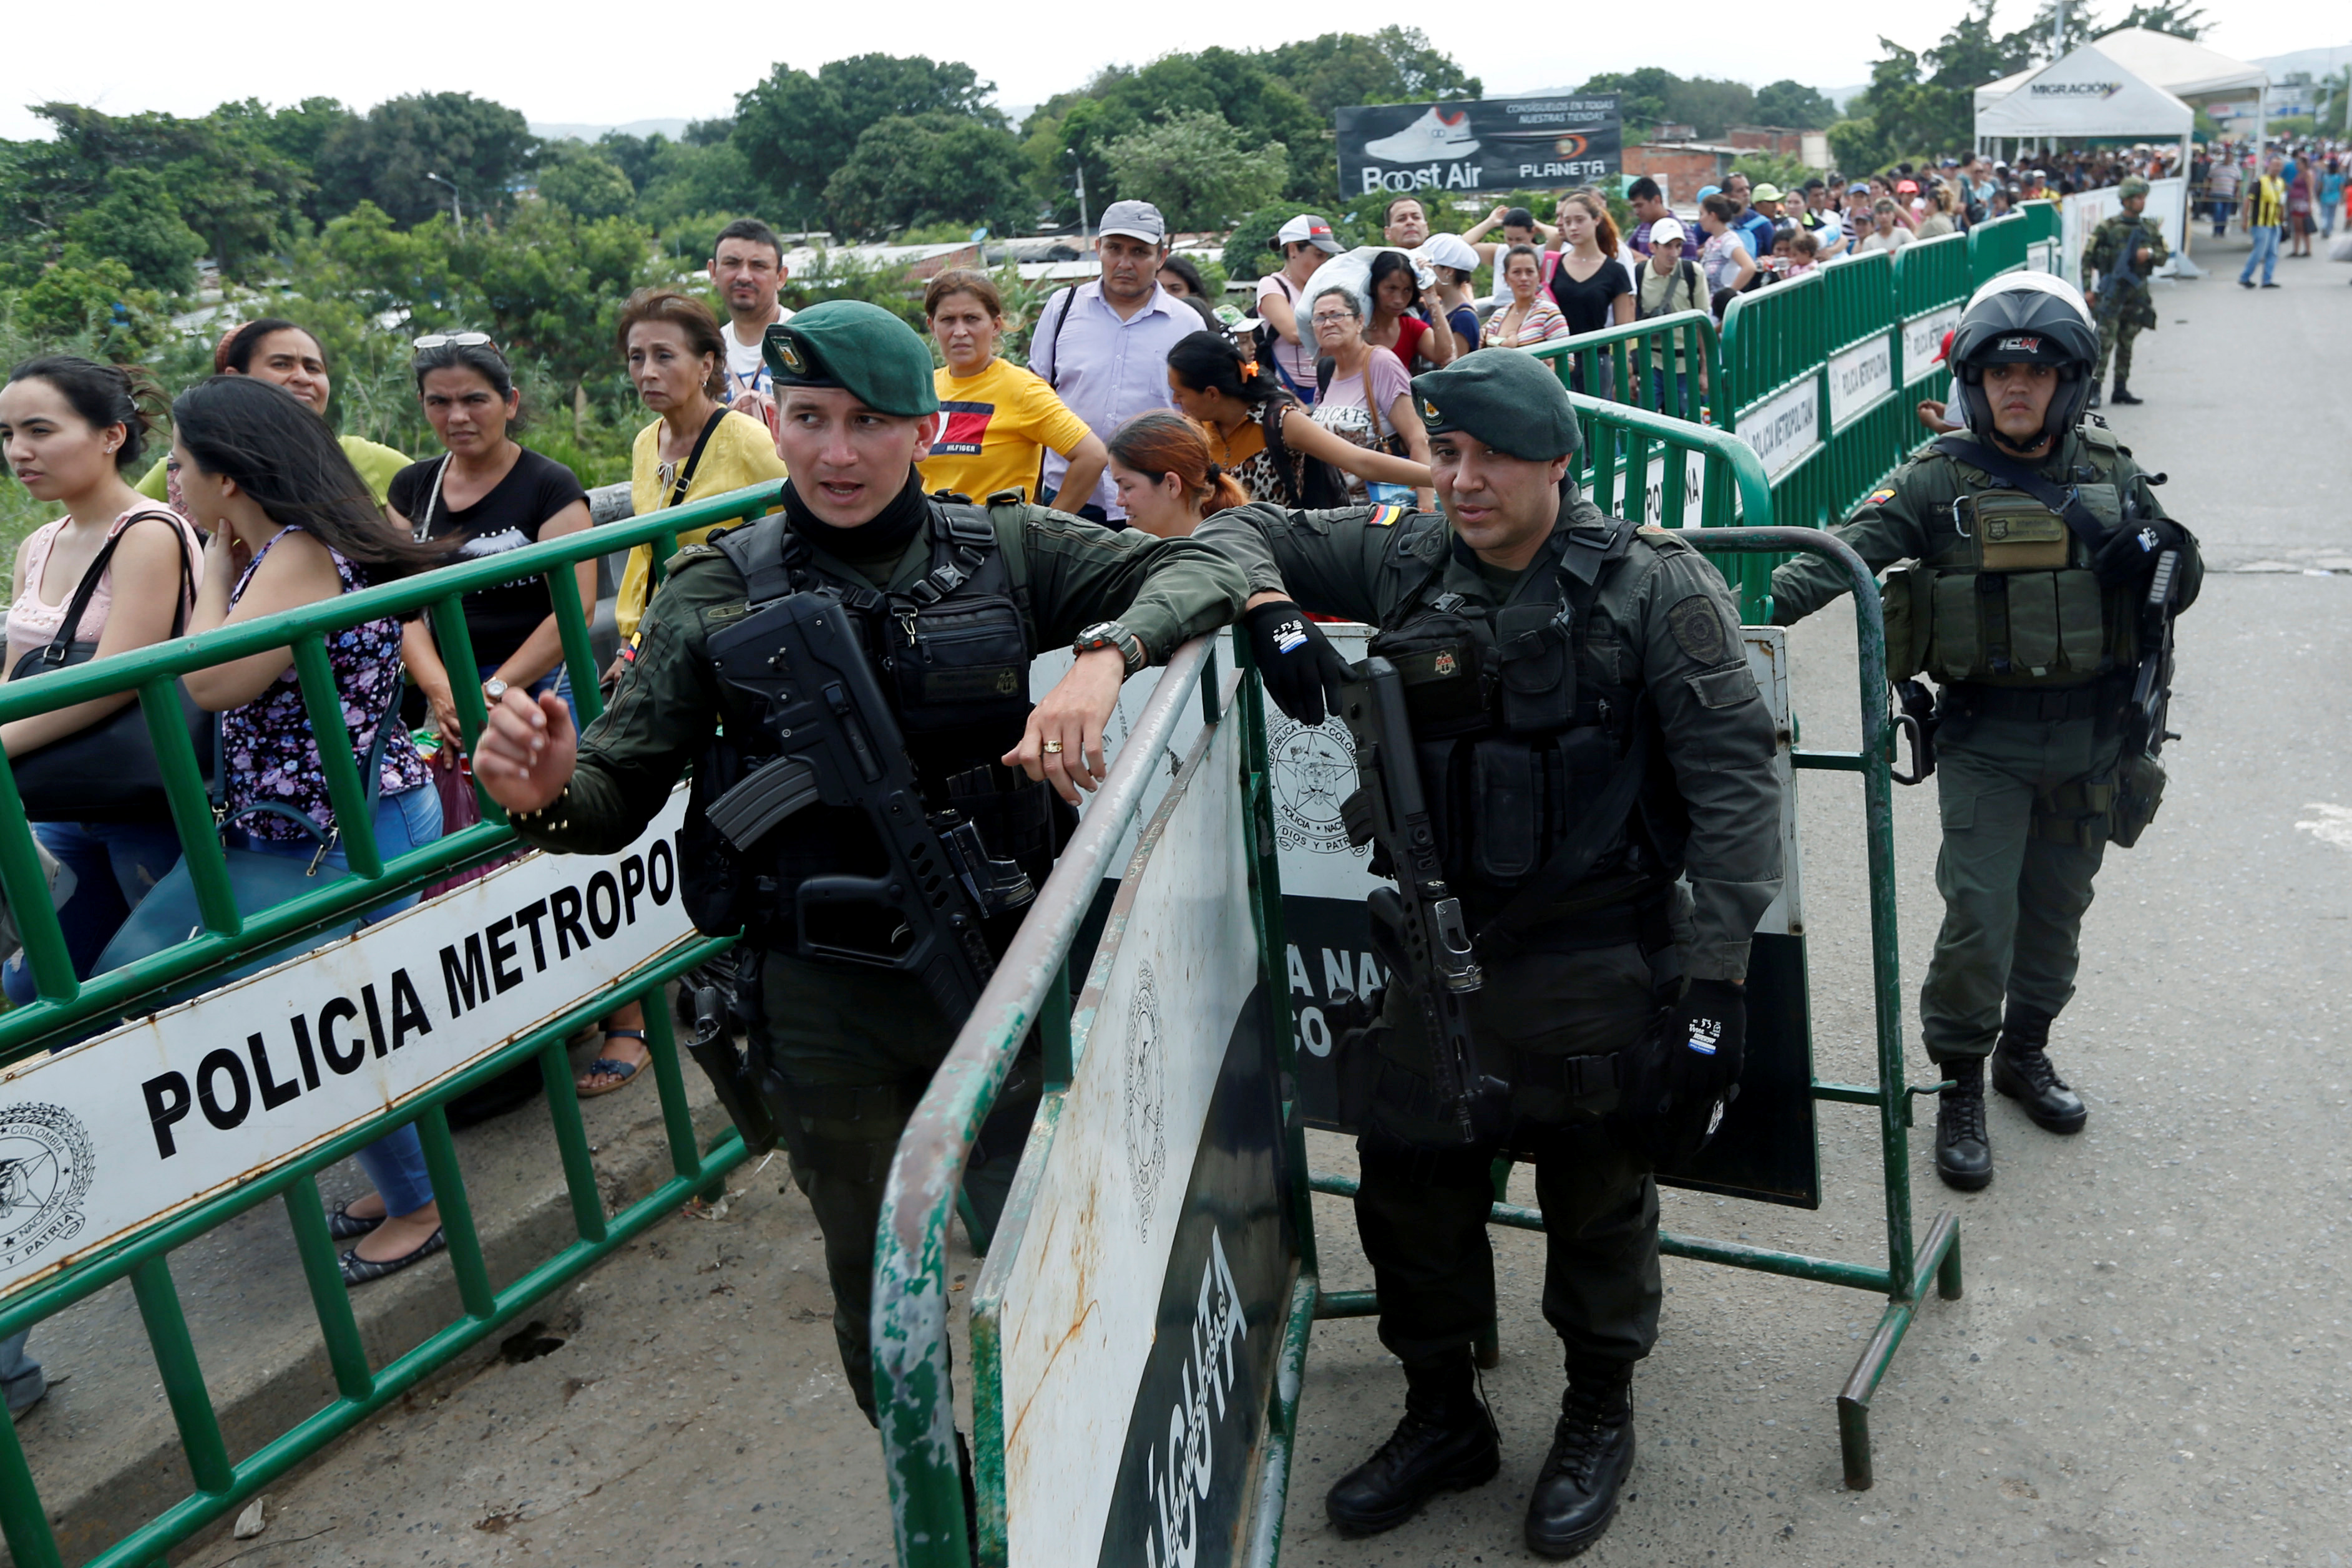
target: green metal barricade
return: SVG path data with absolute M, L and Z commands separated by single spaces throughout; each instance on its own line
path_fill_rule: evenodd
M 1706 423 L 1710 390 L 1717 384 L 1717 333 L 1714 319 L 1706 309 L 1693 309 L 1570 337 L 1532 350 L 1537 357 L 1551 361 L 1568 389 L 1696 423 Z
M 1971 287 L 1979 287 L 1994 277 L 2027 266 L 2027 248 L 2034 219 L 2021 210 L 1972 227 L 1968 233 Z
M 1893 256 L 1878 251 L 1826 267 L 1822 275 L 1830 342 L 1824 370 L 1828 438 L 1822 483 L 1826 504 L 1821 517 L 1823 522 L 1842 521 L 1904 456 L 1916 426 L 1912 410 L 1901 397 Z M 1793 520 L 1802 515 L 1782 506 L 1781 517 Z
M 1902 247 L 1893 256 L 1895 308 L 1901 332 L 1901 376 L 1906 404 L 1929 399 L 1940 401 L 1947 395 L 1950 378 L 1939 357 L 1944 336 L 1956 328 L 1972 287 L 1969 235 L 1955 234 Z
M 2026 218 L 2025 265 L 2033 269 L 2063 276 L 2063 257 L 2060 254 L 2063 233 L 2063 214 L 2059 203 L 2044 200 L 2023 203 L 2018 212 Z
M 383 1113 L 280 1160 L 262 1162 L 235 1183 L 17 1283 L 0 1298 L 0 1336 L 23 1332 L 120 1281 L 131 1281 L 195 1490 L 86 1561 L 99 1568 L 146 1568 L 349 1431 L 718 1179 L 744 1155 L 736 1133 L 698 1148 L 662 987 L 731 942 L 688 938 Z M 602 706 L 574 564 L 632 545 L 652 542 L 658 571 L 681 531 L 758 515 L 774 505 L 774 488 L 763 486 L 589 531 L 0 688 L 0 723 L 123 690 L 135 691 L 151 725 L 205 925 L 192 939 L 112 974 L 77 983 L 11 772 L 0 758 L 0 871 L 41 997 L 0 1019 L 0 1053 L 19 1060 L 52 1041 L 202 988 L 208 980 L 514 847 L 502 810 L 483 797 L 484 822 L 387 862 L 380 852 L 325 653 L 325 639 L 361 622 L 422 610 L 430 615 L 452 666 L 473 664 L 462 612 L 463 595 L 532 574 L 544 578 L 553 597 L 567 666 L 584 718 Z M 351 875 L 262 915 L 240 918 L 173 682 L 187 671 L 289 646 L 350 862 Z M 285 1202 L 337 1392 L 334 1400 L 238 1458 L 226 1442 L 172 1278 L 171 1254 L 272 1199 Z M 464 1315 L 384 1365 L 371 1367 L 339 1269 L 315 1177 L 320 1170 L 409 1123 L 421 1135 Z M 451 1098 L 534 1059 L 545 1080 L 556 1147 L 571 1198 L 578 1239 L 499 1290 L 488 1277 L 444 1108 Z M 638 1202 L 607 1215 L 564 1049 L 565 1037 L 630 997 L 641 997 L 674 1176 Z M 15 1431 L 0 1423 L 0 1527 L 18 1568 L 61 1568 L 64 1558 Z M 468 747 L 486 716 L 478 687 L 461 681 L 455 690 Z

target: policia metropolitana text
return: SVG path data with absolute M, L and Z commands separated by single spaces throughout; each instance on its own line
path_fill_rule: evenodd
M 680 551 L 646 612 L 636 653 L 605 713 L 575 739 L 563 706 L 507 693 L 476 749 L 476 773 L 526 839 L 551 851 L 608 854 L 635 839 L 693 763 L 684 884 L 698 925 L 757 945 L 761 1019 L 749 1040 L 752 1066 L 776 1092 L 776 1124 L 824 1234 L 838 1344 L 855 1398 L 876 1418 L 869 1330 L 874 1241 L 887 1169 L 908 1117 L 962 1022 L 892 958 L 912 936 L 897 912 L 826 900 L 820 918 L 803 919 L 803 893 L 884 876 L 888 847 L 866 810 L 826 801 L 798 806 L 746 846 L 717 831 L 729 789 L 785 757 L 806 760 L 805 777 L 875 778 L 909 761 L 926 818 L 979 834 L 973 863 L 1027 891 L 1043 883 L 1076 815 L 1068 806 L 1104 777 L 1103 730 L 1125 677 L 1234 618 L 1244 596 L 1239 570 L 1197 541 L 1109 529 L 1003 495 L 983 505 L 925 495 L 915 465 L 927 455 L 938 409 L 929 351 L 914 332 L 886 310 L 863 301 L 825 301 L 769 329 L 765 350 L 779 406 L 778 448 L 789 469 L 779 513 Z M 1033 1062 L 1017 1066 L 975 1148 L 965 1187 L 990 1228 L 1000 1213 L 1038 1096 Z M 888 714 L 854 713 L 856 681 L 814 664 L 818 635 L 845 612 Z M 789 700 L 816 719 L 848 716 L 846 755 L 807 756 L 780 714 Z M 1055 644 L 1076 647 L 1076 666 L 1040 703 L 1028 700 L 1031 659 Z M 1018 902 L 980 923 L 989 952 L 1001 955 L 1022 918 Z M 867 740 L 887 727 L 902 737 L 903 758 L 876 755 Z
M 1961 1190 L 1983 1188 L 1993 1176 L 1984 1076 L 2044 1129 L 2068 1134 L 2084 1126 L 2088 1111 L 2047 1055 L 2051 1025 L 2074 996 L 2080 928 L 2107 844 L 2134 844 L 2160 800 L 2171 613 L 2195 601 L 2203 573 L 2195 538 L 2166 516 L 2148 475 L 2105 425 L 2084 415 L 2095 387 L 2101 339 L 2081 296 L 2062 279 L 2024 271 L 1990 281 L 1967 306 L 1948 354 L 1966 434 L 1943 436 L 1905 464 L 1835 533 L 1884 578 L 1888 674 L 1899 683 L 1924 672 L 1938 685 L 1931 722 L 1942 831 L 1936 880 L 1947 909 L 1919 997 L 1924 1047 L 1953 1086 L 1940 1094 L 1935 1158 L 1942 1180 Z M 1801 557 L 1772 574 L 1773 619 L 1784 625 L 1802 618 L 1850 586 L 1833 562 Z
M 1499 1469 L 1497 1434 L 1474 1387 L 1472 1344 L 1496 1311 L 1487 1218 L 1492 1160 L 1502 1151 L 1533 1161 L 1549 1237 L 1543 1312 L 1565 1343 L 1567 1385 L 1554 1441 L 1527 1508 L 1528 1545 L 1551 1558 L 1580 1552 L 1606 1530 L 1633 1458 L 1631 1371 L 1655 1342 L 1661 1300 L 1654 1158 L 1704 1140 L 1737 1082 L 1745 1035 L 1744 978 L 1752 933 L 1782 878 L 1774 727 L 1745 660 L 1733 601 L 1715 568 L 1675 536 L 1601 515 L 1567 474 L 1580 434 L 1565 391 L 1544 364 L 1501 348 L 1413 380 L 1442 515 L 1384 507 L 1297 512 L 1259 503 L 1216 515 L 1195 536 L 1245 569 L 1252 594 L 1247 630 L 1267 687 L 1294 719 L 1314 725 L 1342 705 L 1355 730 L 1366 673 L 1392 664 L 1410 735 L 1381 737 L 1381 768 L 1412 768 L 1443 877 L 1415 877 L 1398 864 L 1413 849 L 1380 841 L 1374 872 L 1409 880 L 1371 902 L 1390 979 L 1376 1019 L 1342 1045 L 1342 1104 L 1360 1129 L 1357 1223 L 1379 1287 L 1381 1340 L 1405 1365 L 1407 1412 L 1385 1444 L 1328 1491 L 1328 1516 L 1346 1532 L 1398 1526 L 1439 1490 L 1481 1485 Z M 1468 1105 L 1442 1096 L 1432 981 L 1395 957 L 1401 938 L 1382 920 L 1441 881 L 1482 980 L 1464 1009 L 1480 1077 Z M 1361 672 L 1341 659 L 1302 611 L 1361 621 L 1377 628 Z

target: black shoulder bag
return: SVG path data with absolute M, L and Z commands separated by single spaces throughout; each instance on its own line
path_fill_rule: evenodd
M 35 821 L 137 822 L 170 821 L 160 766 L 141 705 L 136 700 L 87 727 L 11 761 L 11 769 L 28 820 Z M 98 654 L 98 642 L 75 640 L 79 626 L 123 535 L 139 521 L 152 517 L 172 521 L 179 549 L 180 580 L 171 637 L 182 636 L 187 608 L 194 597 L 194 578 L 185 540 L 167 513 L 141 512 L 106 541 L 79 582 L 51 643 L 28 652 L 16 663 L 10 680 L 21 681 L 88 662 Z M 173 682 L 198 763 L 209 787 L 215 778 L 213 716 L 200 709 L 179 682 Z
M 684 463 L 677 471 L 671 491 L 664 505 L 664 509 L 674 507 L 683 503 L 701 456 L 710 438 L 730 411 L 724 405 L 715 411 L 706 423 Z M 438 477 L 436 474 L 436 494 L 438 494 Z

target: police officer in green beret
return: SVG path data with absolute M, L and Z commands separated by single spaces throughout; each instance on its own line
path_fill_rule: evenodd
M 2087 299 L 2098 326 L 2098 353 L 2086 405 L 2092 410 L 2101 407 L 2100 389 L 2112 354 L 2116 371 L 2111 399 L 2116 404 L 2138 404 L 2144 401 L 2128 391 L 2134 340 L 2142 329 L 2154 329 L 2158 324 L 2148 282 L 2152 272 L 2169 258 L 2159 223 L 2144 216 L 2150 189 L 2146 178 L 2133 174 L 2122 181 L 2117 193 L 2122 212 L 2100 223 L 2085 243 L 2080 264 Z
M 2167 551 L 2173 554 L 2179 608 L 2194 601 L 2203 574 L 2194 537 L 2167 517 L 2147 476 L 2101 422 L 2084 418 L 2097 349 L 2088 313 L 2073 286 L 2044 274 L 2020 271 L 1991 281 L 1968 305 L 1951 342 L 1952 406 L 1966 433 L 1943 436 L 1900 468 L 1835 533 L 1885 578 L 1888 674 L 1899 682 L 1924 672 L 1939 685 L 1934 742 L 1942 833 L 1936 879 L 1947 910 L 1919 997 L 1924 1048 L 1952 1086 L 1940 1094 L 1934 1156 L 1940 1177 L 1957 1189 L 1979 1190 L 1993 1179 L 1984 1077 L 2044 1130 L 2071 1134 L 2087 1122 L 2085 1103 L 2056 1072 L 2047 1051 L 2052 1023 L 2074 996 L 2080 927 L 2107 843 L 2134 843 L 2159 799 L 2163 774 L 2145 750 L 2126 748 L 2130 705 L 2149 640 L 2148 591 Z M 1852 586 L 1833 562 L 1801 557 L 1772 574 L 1773 619 L 1791 624 Z
M 1258 503 L 1213 516 L 1195 535 L 1248 572 L 1247 632 L 1269 692 L 1300 723 L 1321 723 L 1346 666 L 1306 612 L 1372 623 L 1371 649 L 1403 673 L 1420 782 L 1485 975 L 1469 1005 L 1482 1072 L 1508 1082 L 1507 1101 L 1469 1147 L 1433 1093 L 1431 1051 L 1403 974 L 1391 974 L 1378 1021 L 1344 1046 L 1343 1080 L 1364 1084 L 1356 1220 L 1379 1287 L 1381 1340 L 1405 1364 L 1407 1413 L 1376 1453 L 1330 1488 L 1326 1509 L 1341 1531 L 1362 1534 L 1400 1525 L 1437 1491 L 1483 1484 L 1500 1466 L 1496 1433 L 1474 1387 L 1472 1344 L 1496 1311 L 1487 1227 L 1492 1161 L 1505 1151 L 1533 1162 L 1549 1237 L 1543 1312 L 1564 1343 L 1567 1387 L 1553 1442 L 1527 1507 L 1525 1539 L 1542 1556 L 1574 1556 L 1607 1529 L 1633 1458 L 1631 1372 L 1654 1343 L 1661 1298 L 1654 1155 L 1702 1141 L 1739 1075 L 1745 1036 L 1744 982 L 1751 934 L 1782 879 L 1774 726 L 1745 660 L 1734 601 L 1716 569 L 1675 535 L 1602 516 L 1569 475 L 1580 434 L 1569 397 L 1544 364 L 1514 349 L 1486 349 L 1413 381 L 1442 513 L 1381 507 L 1302 512 Z
M 492 713 L 475 756 L 476 775 L 528 841 L 556 852 L 611 853 L 636 838 L 693 762 L 698 781 L 735 778 L 758 758 L 765 706 L 729 681 L 709 641 L 769 601 L 793 591 L 834 595 L 856 617 L 890 699 L 929 805 L 952 804 L 977 825 L 992 857 L 1015 860 L 1041 885 L 1073 819 L 1068 805 L 1104 778 L 1103 732 L 1125 678 L 1234 617 L 1244 596 L 1239 570 L 1197 541 L 1108 529 L 1003 494 L 982 504 L 925 494 L 919 472 L 938 424 L 931 359 L 921 338 L 886 309 L 863 301 L 824 301 L 768 329 L 765 350 L 779 409 L 778 448 L 789 469 L 778 513 L 678 552 L 649 605 L 634 661 L 604 714 L 576 738 L 565 707 L 509 691 Z M 903 974 L 794 956 L 793 888 L 814 874 L 873 872 L 881 850 L 863 812 L 814 806 L 767 832 L 727 874 L 730 886 L 758 889 L 730 917 L 761 950 L 762 1024 L 751 1045 L 784 1082 L 792 1168 L 823 1229 L 839 1348 L 856 1399 L 876 1416 L 869 1340 L 872 1251 L 886 1172 L 906 1121 L 961 1025 Z M 1005 1094 L 975 1152 L 966 1187 L 992 1228 L 1013 1174 L 1037 1093 L 1034 1072 L 1025 1092 Z M 1030 660 L 1055 646 L 1075 647 L 1076 666 L 1039 704 L 1028 700 Z M 709 833 L 681 876 L 698 924 L 709 918 L 691 896 L 728 853 Z M 998 952 L 1012 933 L 990 925 Z

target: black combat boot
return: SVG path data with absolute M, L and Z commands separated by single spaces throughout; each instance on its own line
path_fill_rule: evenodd
M 1982 1061 L 1976 1058 L 1941 1063 L 1942 1076 L 1955 1084 L 1939 1094 L 1935 1152 L 1937 1174 L 1948 1186 L 1963 1190 L 1981 1190 L 1992 1181 L 1993 1170 L 1986 1118 Z
M 2085 404 L 2086 410 L 2098 410 L 2102 405 L 2102 395 L 2098 381 L 2093 381 Z
M 1401 1526 L 1440 1491 L 1469 1490 L 1492 1479 L 1499 1469 L 1498 1440 L 1492 1418 L 1475 1389 L 1470 1353 L 1466 1346 L 1435 1363 L 1407 1367 L 1408 1391 L 1405 1414 L 1387 1441 L 1367 1460 L 1340 1479 L 1327 1494 L 1327 1513 L 1335 1527 L 1346 1535 L 1367 1535 Z
M 1634 1459 L 1635 1442 L 1630 1402 L 1631 1367 L 1620 1366 L 1602 1371 L 1571 1371 L 1554 1438 L 1529 1499 L 1524 1531 L 1527 1546 L 1538 1556 L 1558 1559 L 1580 1555 L 1602 1535 L 1614 1515 L 1619 1494 Z
M 2085 1124 L 2088 1111 L 2080 1097 L 2057 1075 L 2046 1051 L 2051 1019 L 2038 1015 L 2013 1013 L 2007 1018 L 1992 1058 L 1991 1082 L 1996 1091 L 2018 1102 L 2029 1117 L 2045 1130 L 2062 1134 L 2076 1133 Z
M 2141 405 L 2145 401 L 2129 392 L 2126 384 L 2119 380 L 2115 385 L 2110 401 L 2116 405 Z

